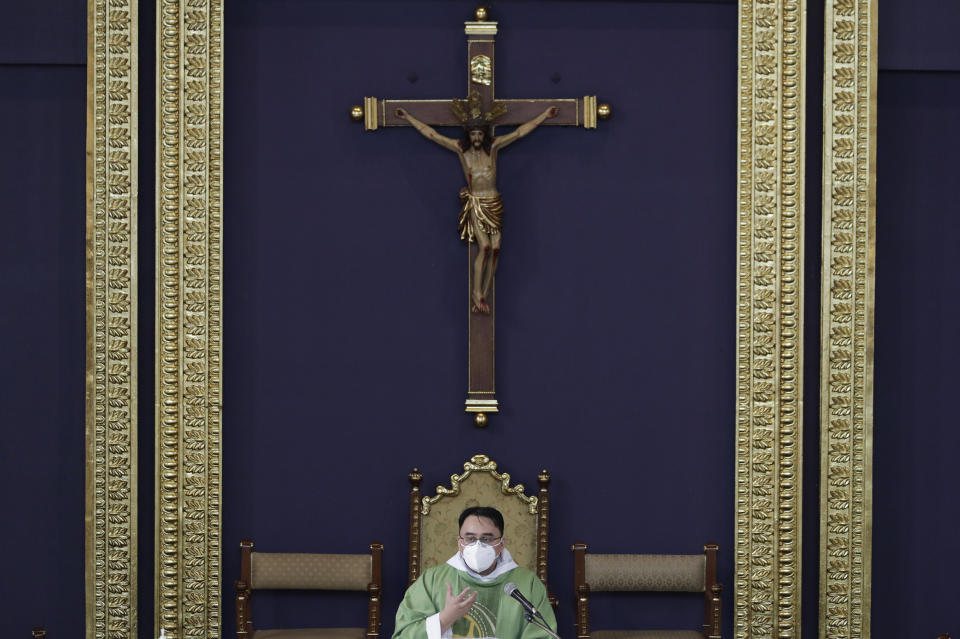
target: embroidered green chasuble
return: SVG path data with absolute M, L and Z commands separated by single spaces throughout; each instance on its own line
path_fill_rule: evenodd
M 392 639 L 427 639 L 426 619 L 442 610 L 445 604 L 446 583 L 451 583 L 453 594 L 458 594 L 466 587 L 477 591 L 477 597 L 469 613 L 452 625 L 453 636 L 475 639 L 483 637 L 495 637 L 499 639 L 548 639 L 549 635 L 524 619 L 524 610 L 518 602 L 504 593 L 504 585 L 513 582 L 544 617 L 549 627 L 556 630 L 556 621 L 543 584 L 532 571 L 518 567 L 490 581 L 480 581 L 446 563 L 429 569 L 409 587 L 397 611 L 395 629 Z

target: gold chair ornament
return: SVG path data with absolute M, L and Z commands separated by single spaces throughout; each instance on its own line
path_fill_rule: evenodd
M 421 492 L 422 473 L 415 467 L 408 476 L 411 487 L 409 504 L 410 522 L 410 540 L 408 570 L 409 584 L 413 583 L 427 568 L 444 563 L 456 550 L 455 540 L 459 515 L 466 508 L 476 506 L 490 506 L 500 511 L 504 518 L 504 532 L 509 550 L 517 564 L 533 570 L 550 592 L 547 582 L 547 561 L 550 475 L 544 468 L 538 475 L 539 490 L 537 496 L 527 496 L 523 484 L 511 485 L 511 475 L 499 472 L 497 464 L 486 455 L 478 454 L 463 464 L 463 473 L 451 475 L 449 486 L 437 485 L 434 495 L 428 496 Z M 551 603 L 556 607 L 556 598 L 550 594 Z

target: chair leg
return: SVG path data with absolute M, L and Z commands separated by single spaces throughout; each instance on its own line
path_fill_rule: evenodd
M 572 547 L 574 554 L 574 577 L 576 610 L 575 611 L 575 626 L 578 639 L 589 639 L 589 586 L 586 582 L 585 563 L 585 557 L 587 545 L 581 542 L 575 542 Z
M 371 582 L 368 586 L 369 599 L 368 612 L 368 616 L 367 639 L 378 639 L 381 622 L 381 602 L 382 580 L 382 560 L 383 544 L 378 542 L 373 542 L 370 546 L 372 556 L 371 577 Z
M 249 630 L 252 626 L 249 611 L 250 596 L 251 592 L 248 584 L 240 580 L 235 582 L 236 594 L 236 625 L 237 639 L 247 639 L 249 635 Z
M 714 583 L 712 587 L 711 609 L 710 624 L 709 631 L 705 633 L 706 639 L 721 639 L 721 620 L 722 604 L 720 595 L 722 590 L 722 585 Z M 709 629 L 705 628 L 705 631 Z

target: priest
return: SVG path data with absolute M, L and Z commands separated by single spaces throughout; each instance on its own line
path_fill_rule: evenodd
M 444 564 L 429 568 L 409 587 L 397 612 L 393 639 L 444 639 L 454 637 L 512 639 L 549 639 L 547 632 L 526 621 L 522 605 L 505 593 L 504 587 L 511 584 L 530 601 L 552 630 L 556 632 L 556 622 L 544 585 L 533 572 L 516 564 L 505 545 L 503 514 L 493 508 L 478 506 L 464 510 L 459 518 L 458 551 Z

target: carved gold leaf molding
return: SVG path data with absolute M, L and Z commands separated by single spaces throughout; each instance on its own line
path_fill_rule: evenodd
M 436 487 L 436 495 L 422 498 L 421 512 L 424 516 L 429 514 L 431 506 L 447 496 L 454 497 L 460 494 L 460 485 L 474 472 L 487 472 L 499 483 L 501 492 L 505 495 L 511 495 L 516 497 L 526 504 L 528 512 L 532 515 L 537 513 L 538 503 L 538 497 L 525 495 L 525 488 L 523 483 L 510 487 L 511 476 L 507 473 L 497 473 L 497 464 L 486 455 L 480 454 L 471 456 L 471 460 L 464 464 L 464 472 L 459 475 L 455 474 L 450 477 L 451 488 L 440 485 Z
M 742 0 L 740 4 L 738 234 L 737 417 L 735 630 L 738 637 L 799 636 L 802 289 L 804 3 Z M 220 471 L 222 35 L 222 3 L 209 0 L 158 1 L 157 250 L 157 622 L 172 636 L 220 636 Z M 821 636 L 869 637 L 870 476 L 872 461 L 872 365 L 876 3 L 837 0 L 827 7 L 823 310 L 824 351 L 821 411 L 823 419 L 821 521 Z M 89 0 L 87 351 L 87 638 L 136 636 L 136 379 L 137 5 L 127 0 Z
M 802 447 L 803 224 L 805 2 L 758 0 L 740 2 L 739 57 L 737 336 L 736 471 L 734 632 L 739 638 L 800 637 L 800 594 Z
M 870 636 L 870 587 L 871 581 L 874 276 L 875 262 L 876 110 L 877 53 L 876 48 L 877 0 L 827 0 L 825 12 L 824 125 L 821 302 L 820 422 L 820 636 L 829 639 L 864 639 Z
M 130 0 L 88 0 L 88 14 L 86 232 L 86 321 L 85 438 L 86 442 L 85 535 L 86 638 L 93 639 L 137 637 L 137 393 L 137 203 L 138 181 L 137 146 L 138 38 L 137 3 Z
M 222 118 L 223 8 L 220 0 L 160 0 L 157 4 L 157 236 L 156 449 L 157 453 L 156 626 L 164 628 L 168 637 L 216 638 L 220 636 L 221 518 L 221 410 Z

